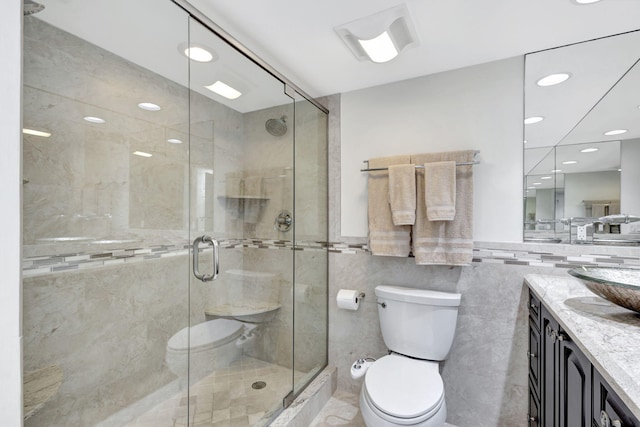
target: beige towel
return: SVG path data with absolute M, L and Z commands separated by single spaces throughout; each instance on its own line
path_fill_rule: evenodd
M 408 257 L 410 250 L 410 226 L 394 226 L 389 201 L 389 178 L 388 171 L 371 171 L 368 176 L 368 211 L 369 233 L 369 247 L 373 255 Z M 369 160 L 369 168 L 383 168 L 398 164 L 405 164 L 410 163 L 410 155 L 373 159 Z
M 473 166 L 456 166 L 456 218 L 452 221 L 429 221 L 426 212 L 424 170 L 416 170 L 417 182 L 416 223 L 413 229 L 413 252 L 417 265 L 467 265 L 471 263 L 473 254 Z M 453 152 L 413 155 L 412 162 L 418 164 L 446 161 L 469 162 L 473 161 L 474 150 Z
M 411 164 L 393 165 L 389 166 L 389 202 L 392 214 L 392 218 L 394 225 L 413 225 L 415 222 L 416 194 L 415 165 Z
M 445 161 L 443 162 L 424 163 L 425 199 L 427 212 L 427 216 L 430 221 L 453 221 L 455 217 L 456 185 L 456 161 Z

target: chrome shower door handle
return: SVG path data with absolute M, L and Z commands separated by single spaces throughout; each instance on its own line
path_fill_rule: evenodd
M 209 236 L 203 235 L 195 239 L 192 246 L 192 263 L 194 276 L 203 282 L 211 281 L 217 278 L 219 271 L 219 245 L 217 241 Z M 199 249 L 200 243 L 205 243 L 211 245 L 213 248 L 213 274 L 204 274 L 199 272 Z

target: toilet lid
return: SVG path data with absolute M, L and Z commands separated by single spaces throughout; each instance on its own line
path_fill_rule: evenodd
M 243 331 L 243 324 L 239 321 L 228 319 L 216 319 L 210 321 L 204 322 L 191 327 L 185 327 L 169 339 L 168 344 L 168 349 L 179 351 L 185 351 L 189 349 L 193 351 L 207 348 L 220 346 L 232 341 L 239 337 Z
M 438 364 L 434 362 L 418 360 L 396 355 L 390 355 L 379 359 L 370 366 L 365 376 L 365 387 L 371 402 L 381 411 L 398 418 L 416 418 L 432 410 L 442 403 L 444 396 L 443 383 L 438 371 Z

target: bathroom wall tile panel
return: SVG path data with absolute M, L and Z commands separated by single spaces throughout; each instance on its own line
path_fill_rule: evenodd
M 79 425 L 90 425 L 114 412 L 127 402 L 135 401 L 176 378 L 164 366 L 165 343 L 173 334 L 186 325 L 188 321 L 186 299 L 187 258 L 152 260 L 142 263 L 35 277 L 24 279 L 24 299 L 25 373 L 55 363 L 62 368 L 65 378 L 57 396 L 39 412 L 27 422 L 26 426 L 59 425 L 75 421 Z M 78 420 L 70 420 L 65 414 L 76 413 Z

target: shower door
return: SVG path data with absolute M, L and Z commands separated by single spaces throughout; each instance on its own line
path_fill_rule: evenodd
M 189 47 L 203 54 L 203 61 L 190 60 L 190 239 L 192 243 L 194 273 L 190 277 L 190 339 L 192 348 L 189 366 L 189 397 L 181 403 L 195 424 L 257 426 L 267 425 L 282 408 L 284 399 L 293 389 L 293 296 L 294 130 L 294 99 L 288 95 L 285 85 L 262 69 L 195 19 L 191 19 L 189 25 Z M 206 350 L 201 349 L 202 334 L 214 336 L 218 345 Z

